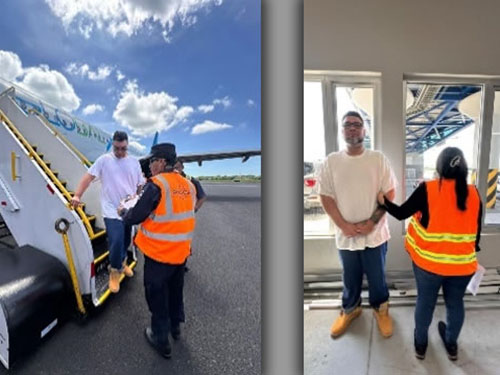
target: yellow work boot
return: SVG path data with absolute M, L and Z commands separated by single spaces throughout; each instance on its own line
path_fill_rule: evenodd
M 358 317 L 362 313 L 362 309 L 359 305 L 351 312 L 347 314 L 342 310 L 339 316 L 331 326 L 330 334 L 333 339 L 343 334 L 347 329 L 352 320 Z
M 109 288 L 112 293 L 118 293 L 120 288 L 120 275 L 121 275 L 120 271 L 112 268 L 110 270 L 109 284 Z
M 134 276 L 134 272 L 133 271 L 127 264 L 127 260 L 125 259 L 123 263 L 123 271 L 122 271 L 125 275 L 125 276 L 129 277 L 133 277 Z
M 393 331 L 392 319 L 389 314 L 388 301 L 379 306 L 378 310 L 374 308 L 374 315 L 377 321 L 378 327 L 382 336 L 386 338 L 390 337 L 392 335 Z

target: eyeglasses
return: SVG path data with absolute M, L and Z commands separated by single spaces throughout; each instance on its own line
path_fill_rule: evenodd
M 121 147 L 113 145 L 113 149 L 116 151 L 127 151 L 128 147 L 127 146 L 123 146 Z
M 357 129 L 361 129 L 363 126 L 364 125 L 360 122 L 347 122 L 342 124 L 343 128 L 346 128 L 353 127 Z

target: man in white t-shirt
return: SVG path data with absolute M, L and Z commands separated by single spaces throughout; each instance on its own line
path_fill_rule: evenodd
M 331 327 L 331 335 L 334 339 L 344 333 L 352 320 L 361 314 L 361 293 L 363 274 L 366 274 L 369 288 L 369 302 L 373 308 L 380 332 L 385 337 L 392 336 L 392 322 L 388 310 L 389 293 L 385 280 L 384 268 L 388 241 L 390 237 L 385 211 L 377 205 L 377 195 L 381 190 L 386 196 L 394 198 L 394 192 L 397 182 L 388 160 L 381 152 L 365 149 L 363 142 L 365 135 L 364 121 L 358 112 L 349 111 L 342 118 L 342 132 L 348 149 L 328 155 L 320 169 L 319 178 L 319 193 L 323 207 L 335 224 L 335 238 L 343 268 L 343 282 L 342 311 Z
M 109 249 L 110 269 L 109 288 L 111 292 L 115 293 L 119 292 L 119 281 L 122 272 L 129 277 L 133 277 L 133 272 L 126 263 L 126 253 L 131 241 L 131 226 L 125 225 L 117 212 L 121 200 L 137 193 L 138 187 L 144 183 L 144 177 L 138 160 L 127 155 L 128 143 L 128 135 L 122 131 L 116 131 L 113 136 L 113 151 L 100 156 L 81 179 L 71 203 L 76 208 L 80 203 L 81 197 L 93 180 L 97 177 L 101 182 L 101 201 L 102 213 L 105 223 Z

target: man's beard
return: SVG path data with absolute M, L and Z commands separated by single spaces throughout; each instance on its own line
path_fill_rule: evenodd
M 349 137 L 345 139 L 345 140 L 347 144 L 352 146 L 356 146 L 363 143 L 364 138 L 362 137 L 353 137 L 351 138 Z

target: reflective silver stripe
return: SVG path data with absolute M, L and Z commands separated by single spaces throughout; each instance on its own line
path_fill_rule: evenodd
M 192 231 L 184 234 L 173 234 L 153 233 L 148 231 L 141 226 L 140 229 L 143 233 L 146 236 L 152 239 L 173 242 L 181 242 L 189 240 L 192 240 L 193 236 L 193 232 Z
M 193 202 L 193 209 L 191 210 L 179 213 L 173 213 L 173 206 L 170 191 L 170 187 L 167 181 L 164 176 L 160 174 L 161 175 L 156 176 L 159 181 L 162 185 L 165 192 L 166 214 L 162 215 L 156 215 L 154 214 L 150 215 L 151 220 L 157 223 L 162 223 L 172 221 L 178 221 L 185 220 L 190 218 L 194 218 L 194 199 Z M 191 196 L 196 199 L 194 194 L 193 196 L 193 188 L 190 183 Z

